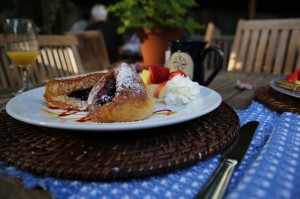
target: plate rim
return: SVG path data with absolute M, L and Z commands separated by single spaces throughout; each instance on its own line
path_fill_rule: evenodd
M 300 98 L 300 92 L 291 91 L 287 89 L 277 86 L 276 83 L 277 80 L 281 80 L 285 78 L 285 76 L 281 76 L 277 77 L 271 80 L 269 84 L 270 86 L 270 87 L 279 92 L 293 97 Z M 298 94 L 295 94 L 296 93 Z
M 199 113 L 195 113 L 187 115 L 186 114 L 184 118 L 180 117 L 169 116 L 170 118 L 166 120 L 156 120 L 152 122 L 147 122 L 139 121 L 129 122 L 107 123 L 101 123 L 97 124 L 87 125 L 77 122 L 72 123 L 68 123 L 68 125 L 64 125 L 64 123 L 59 123 L 51 121 L 41 121 L 23 116 L 15 112 L 12 108 L 15 104 L 17 99 L 24 96 L 35 92 L 39 92 L 44 93 L 45 87 L 46 86 L 42 86 L 23 93 L 13 98 L 7 103 L 6 108 L 6 112 L 12 117 L 20 121 L 30 124 L 38 126 L 52 128 L 68 130 L 83 131 L 81 130 L 88 131 L 119 131 L 138 130 L 154 128 L 171 125 L 191 120 L 209 113 L 217 108 L 222 102 L 222 98 L 219 93 L 214 90 L 207 87 L 201 86 L 201 89 L 205 89 L 211 93 L 215 99 L 216 102 L 210 107 Z M 182 109 L 186 109 L 193 102 L 191 102 Z

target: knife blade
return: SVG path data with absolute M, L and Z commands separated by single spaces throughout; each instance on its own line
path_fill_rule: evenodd
M 239 131 L 238 136 L 234 142 L 232 146 L 230 144 L 230 148 L 225 150 L 222 156 L 222 160 L 220 164 L 210 179 L 196 197 L 196 199 L 222 199 L 226 191 L 232 175 L 234 170 L 235 166 L 242 161 L 249 147 L 254 134 L 259 123 L 259 122 L 255 121 L 251 121 L 242 126 Z

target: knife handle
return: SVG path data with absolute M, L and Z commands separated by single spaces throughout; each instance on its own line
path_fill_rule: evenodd
M 197 194 L 196 199 L 222 199 L 226 191 L 236 164 L 239 163 L 235 160 L 231 159 L 224 159 L 219 166 L 205 186 L 203 188 L 200 193 Z

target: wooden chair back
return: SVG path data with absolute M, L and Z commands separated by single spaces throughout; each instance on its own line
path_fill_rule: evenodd
M 207 42 L 207 46 L 210 46 L 213 42 L 214 36 L 216 31 L 216 27 L 214 23 L 212 22 L 208 22 L 205 33 L 204 38 L 208 43 Z
M 21 73 L 19 68 L 13 64 L 12 63 L 7 56 L 5 50 L 4 45 L 3 34 L 0 34 L 0 88 L 1 90 L 5 89 L 14 88 L 20 87 L 22 83 L 21 80 Z
M 76 35 L 79 41 L 79 53 L 85 72 L 93 72 L 110 68 L 110 64 L 108 53 L 105 42 L 104 37 L 101 31 L 95 31 L 89 30 L 91 31 L 73 32 L 67 32 L 66 34 L 71 35 Z
M 34 82 L 39 83 L 44 83 L 47 79 L 61 77 L 76 75 L 84 73 L 78 51 L 79 44 L 78 40 L 75 36 L 69 35 L 39 35 L 40 54 L 37 59 L 36 64 L 33 68 L 32 78 Z
M 82 68 L 77 48 L 79 43 L 76 37 L 71 35 L 39 35 L 38 37 L 40 49 L 40 53 L 31 70 L 31 80 L 34 86 L 39 86 L 44 84 L 47 79 L 67 76 L 76 75 L 80 74 L 84 72 Z M 21 72 L 19 68 L 13 64 L 11 62 L 7 57 L 4 50 L 3 41 L 3 34 L 0 37 L 0 51 L 1 55 L 0 66 L 0 88 L 13 88 L 20 87 L 22 83 Z
M 268 19 L 266 20 L 239 20 L 237 27 L 229 60 L 227 70 L 230 71 L 239 71 L 259 73 L 280 74 L 286 75 L 300 67 L 299 44 L 300 19 Z
M 204 38 L 207 42 L 206 47 L 213 45 L 219 46 L 223 53 L 223 49 L 224 50 L 221 45 L 216 44 L 216 38 L 220 36 L 221 35 L 217 32 L 217 28 L 213 22 L 208 22 L 207 24 L 205 33 Z M 210 53 L 205 61 L 205 64 L 206 68 L 213 70 L 217 65 L 218 61 L 217 56 L 215 53 Z M 223 68 L 226 68 L 226 56 L 224 56 L 224 58 L 221 71 L 222 70 L 226 70 Z

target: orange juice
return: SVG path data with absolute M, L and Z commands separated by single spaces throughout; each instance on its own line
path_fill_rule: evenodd
M 25 68 L 30 67 L 30 66 L 35 60 L 39 53 L 38 51 L 9 51 L 7 52 L 6 52 L 8 56 L 14 63 L 20 65 L 18 66 L 23 67 Z

